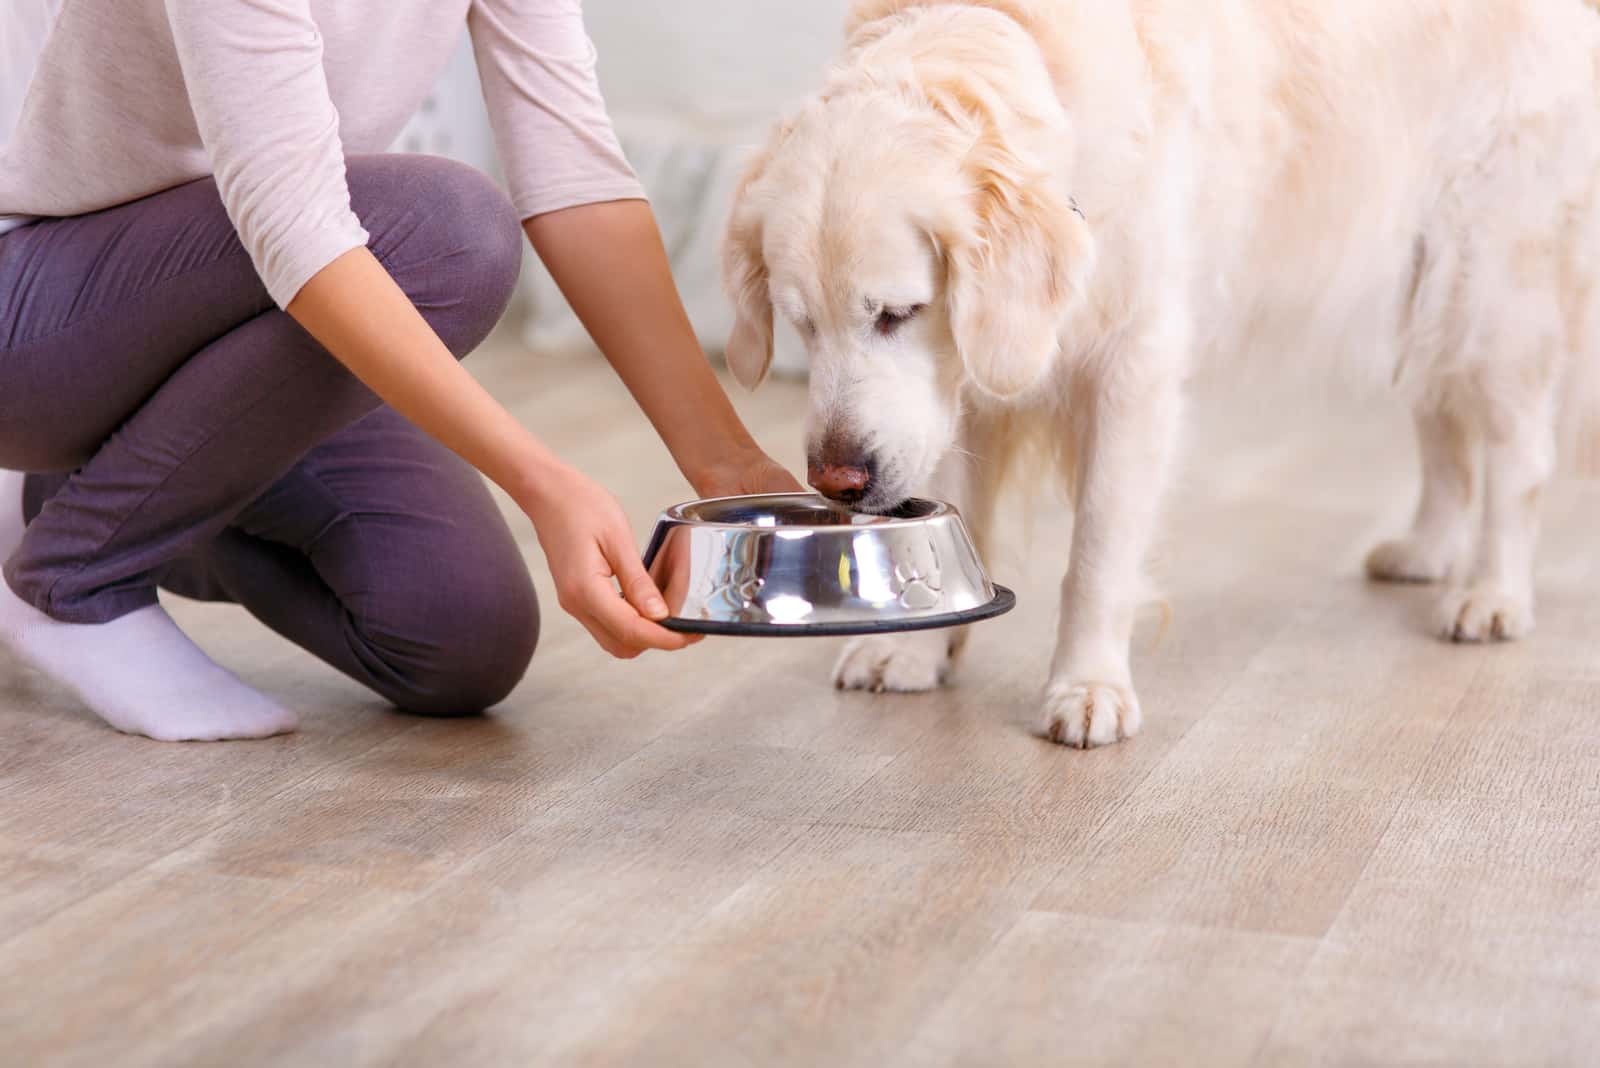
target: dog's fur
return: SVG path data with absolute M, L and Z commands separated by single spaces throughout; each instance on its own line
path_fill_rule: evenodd
M 1041 729 L 1058 741 L 1087 748 L 1134 734 L 1142 717 L 1128 662 L 1144 557 L 1179 430 L 1184 378 L 1196 360 L 1242 375 L 1250 358 L 1347 372 L 1401 393 L 1415 411 L 1425 474 L 1422 500 L 1410 534 L 1373 550 L 1368 569 L 1379 580 L 1452 582 L 1439 612 L 1440 633 L 1460 642 L 1517 638 L 1533 626 L 1531 576 L 1540 491 L 1554 471 L 1560 426 L 1572 455 L 1592 465 L 1600 454 L 1600 211 L 1600 17 L 1576 0 L 859 0 L 850 21 L 848 52 L 823 92 L 777 130 L 741 185 L 725 242 L 726 277 L 739 317 L 727 354 L 735 376 L 753 389 L 771 361 L 774 308 L 800 327 L 812 364 L 809 446 L 814 461 L 868 467 L 874 477 L 862 506 L 886 510 L 915 492 L 956 500 L 983 541 L 997 481 L 1019 438 L 1043 431 L 1059 450 L 1077 515 Z M 869 639 L 847 649 L 837 671 L 842 686 L 920 691 L 943 680 L 957 644 L 938 634 Z

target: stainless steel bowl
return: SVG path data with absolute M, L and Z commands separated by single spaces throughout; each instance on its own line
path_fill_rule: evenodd
M 765 636 L 862 634 L 958 626 L 997 616 L 1015 606 L 1012 592 L 989 581 L 959 513 L 947 503 L 914 499 L 889 516 L 854 513 L 815 495 L 802 493 L 695 501 L 670 508 L 659 518 L 644 564 L 666 596 L 672 615 L 663 625 L 685 632 Z

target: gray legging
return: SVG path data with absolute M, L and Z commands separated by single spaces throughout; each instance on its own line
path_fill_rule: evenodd
M 11 590 L 51 617 L 68 622 L 105 622 L 155 602 L 157 585 L 186 596 L 240 603 L 268 626 L 408 711 L 431 714 L 475 713 L 503 699 L 525 674 L 537 640 L 538 611 L 527 568 L 498 509 L 476 473 L 386 407 L 269 299 L 233 229 L 212 180 L 202 180 L 95 214 L 40 222 L 0 236 L 0 467 L 25 471 L 26 534 L 2 570 Z M 520 229 L 510 202 L 485 178 L 465 166 L 422 156 L 365 156 L 347 163 L 352 206 L 371 236 L 371 249 L 459 359 L 480 343 L 505 311 L 521 264 Z

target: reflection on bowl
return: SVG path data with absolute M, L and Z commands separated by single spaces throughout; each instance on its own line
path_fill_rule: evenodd
M 804 635 L 870 633 L 962 625 L 1004 613 L 1015 603 L 1012 594 L 989 581 L 958 512 L 947 504 L 914 499 L 889 515 L 856 514 L 816 495 L 800 493 L 696 501 L 669 508 L 660 518 L 644 561 L 673 612 L 667 626 L 694 632 L 758 635 Z

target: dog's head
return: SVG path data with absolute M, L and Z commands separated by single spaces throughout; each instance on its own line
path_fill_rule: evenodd
M 764 379 L 772 359 L 775 314 L 792 321 L 808 350 L 811 372 L 808 449 L 812 482 L 824 493 L 868 510 L 890 510 L 918 490 L 953 443 L 965 389 L 1005 401 L 1021 397 L 1045 378 L 1057 353 L 1059 329 L 1082 291 L 1093 261 L 1093 242 L 1066 186 L 1072 135 L 1035 44 L 1015 22 L 992 12 L 937 8 L 891 17 L 859 29 L 852 53 L 824 93 L 776 130 L 739 187 L 724 245 L 725 280 L 738 314 L 726 355 L 735 378 L 752 390 Z

